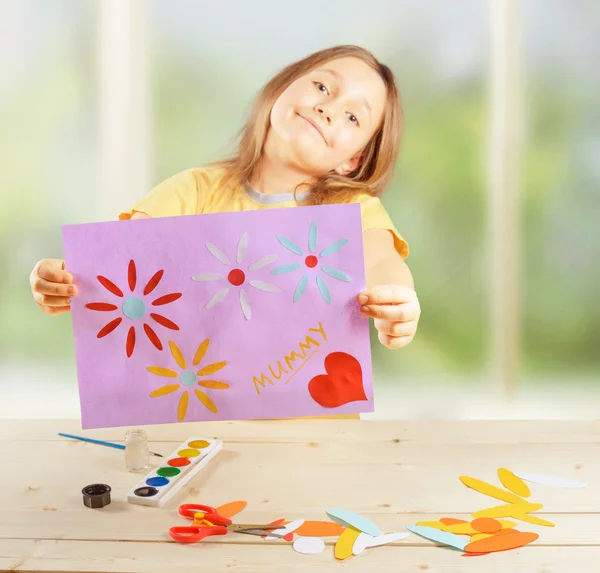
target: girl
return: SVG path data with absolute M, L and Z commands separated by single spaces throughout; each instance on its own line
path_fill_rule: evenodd
M 391 350 L 405 346 L 414 338 L 420 316 L 420 308 L 410 271 L 404 260 L 409 254 L 409 246 L 393 225 L 379 198 L 391 177 L 399 145 L 401 114 L 398 90 L 391 70 L 364 49 L 354 46 L 339 46 L 320 51 L 286 67 L 270 80 L 260 93 L 243 131 L 237 152 L 231 159 L 180 173 L 161 183 L 129 211 L 120 215 L 119 219 L 131 219 L 339 203 L 358 202 L 361 206 L 368 290 L 358 296 L 362 314 L 373 318 L 380 342 Z M 35 301 L 46 314 L 56 315 L 70 311 L 70 298 L 78 293 L 63 260 L 45 259 L 38 262 L 32 272 L 30 282 Z

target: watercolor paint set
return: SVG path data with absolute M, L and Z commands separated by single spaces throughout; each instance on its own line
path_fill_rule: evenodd
M 170 499 L 202 469 L 222 448 L 223 443 L 219 440 L 200 438 L 191 438 L 182 444 L 160 465 L 147 474 L 144 479 L 128 492 L 127 499 L 129 503 L 144 505 L 154 507 L 161 507 Z

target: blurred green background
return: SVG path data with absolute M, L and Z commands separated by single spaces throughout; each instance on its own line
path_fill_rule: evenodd
M 407 262 L 414 276 L 423 311 L 419 334 L 409 347 L 392 353 L 373 341 L 377 396 L 384 397 L 377 414 L 387 417 L 450 417 L 595 415 L 589 394 L 598 390 L 600 345 L 600 89 L 600 6 L 595 0 L 526 0 L 519 3 L 518 24 L 511 32 L 518 43 L 524 101 L 520 197 L 520 359 L 517 402 L 505 399 L 490 377 L 489 254 L 487 247 L 487 160 L 489 131 L 490 3 L 479 0 L 344 1 L 288 3 L 262 0 L 207 2 L 176 0 L 122 0 L 120 9 L 113 0 L 0 0 L 0 259 L 4 272 L 0 287 L 0 416 L 78 414 L 77 387 L 70 316 L 47 317 L 33 304 L 28 275 L 39 258 L 62 257 L 60 225 L 113 219 L 159 181 L 181 170 L 219 158 L 228 151 L 257 90 L 282 66 L 315 50 L 339 43 L 356 43 L 371 50 L 394 70 L 401 90 L 405 115 L 405 133 L 395 178 L 383 201 L 412 250 Z M 106 192 L 102 159 L 103 104 L 123 88 L 105 79 L 135 45 L 141 53 L 147 153 L 142 176 L 148 188 Z M 113 38 L 106 11 L 131 19 L 135 31 Z M 127 133 L 127 112 L 120 127 Z

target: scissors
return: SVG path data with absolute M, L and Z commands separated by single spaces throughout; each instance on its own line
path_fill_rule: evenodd
M 217 510 L 211 506 L 194 504 L 184 504 L 179 507 L 179 514 L 186 518 L 194 520 L 194 525 L 190 526 L 178 526 L 172 527 L 169 531 L 171 538 L 178 542 L 187 543 L 197 542 L 207 537 L 215 535 L 224 535 L 230 532 L 261 536 L 265 535 L 267 531 L 270 535 L 281 538 L 284 536 L 276 533 L 271 533 L 272 531 L 282 527 L 271 524 L 264 525 L 248 524 L 235 524 L 229 519 L 218 514 Z

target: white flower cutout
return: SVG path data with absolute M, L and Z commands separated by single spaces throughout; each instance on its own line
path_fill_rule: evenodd
M 236 257 L 236 265 L 232 265 L 225 253 L 214 244 L 207 242 L 206 247 L 213 257 L 223 264 L 232 269 L 225 275 L 217 272 L 209 273 L 201 273 L 193 276 L 192 280 L 201 282 L 226 281 L 230 283 L 216 292 L 208 301 L 205 306 L 206 309 L 211 309 L 224 300 L 231 289 L 239 290 L 239 300 L 242 313 L 248 321 L 251 317 L 251 308 L 248 295 L 243 286 L 247 284 L 257 290 L 265 292 L 279 292 L 280 289 L 276 286 L 260 280 L 247 280 L 247 273 L 255 271 L 264 267 L 276 260 L 276 255 L 265 256 L 248 267 L 246 271 L 241 268 L 247 253 L 248 241 L 248 235 L 245 231 L 238 241 Z

